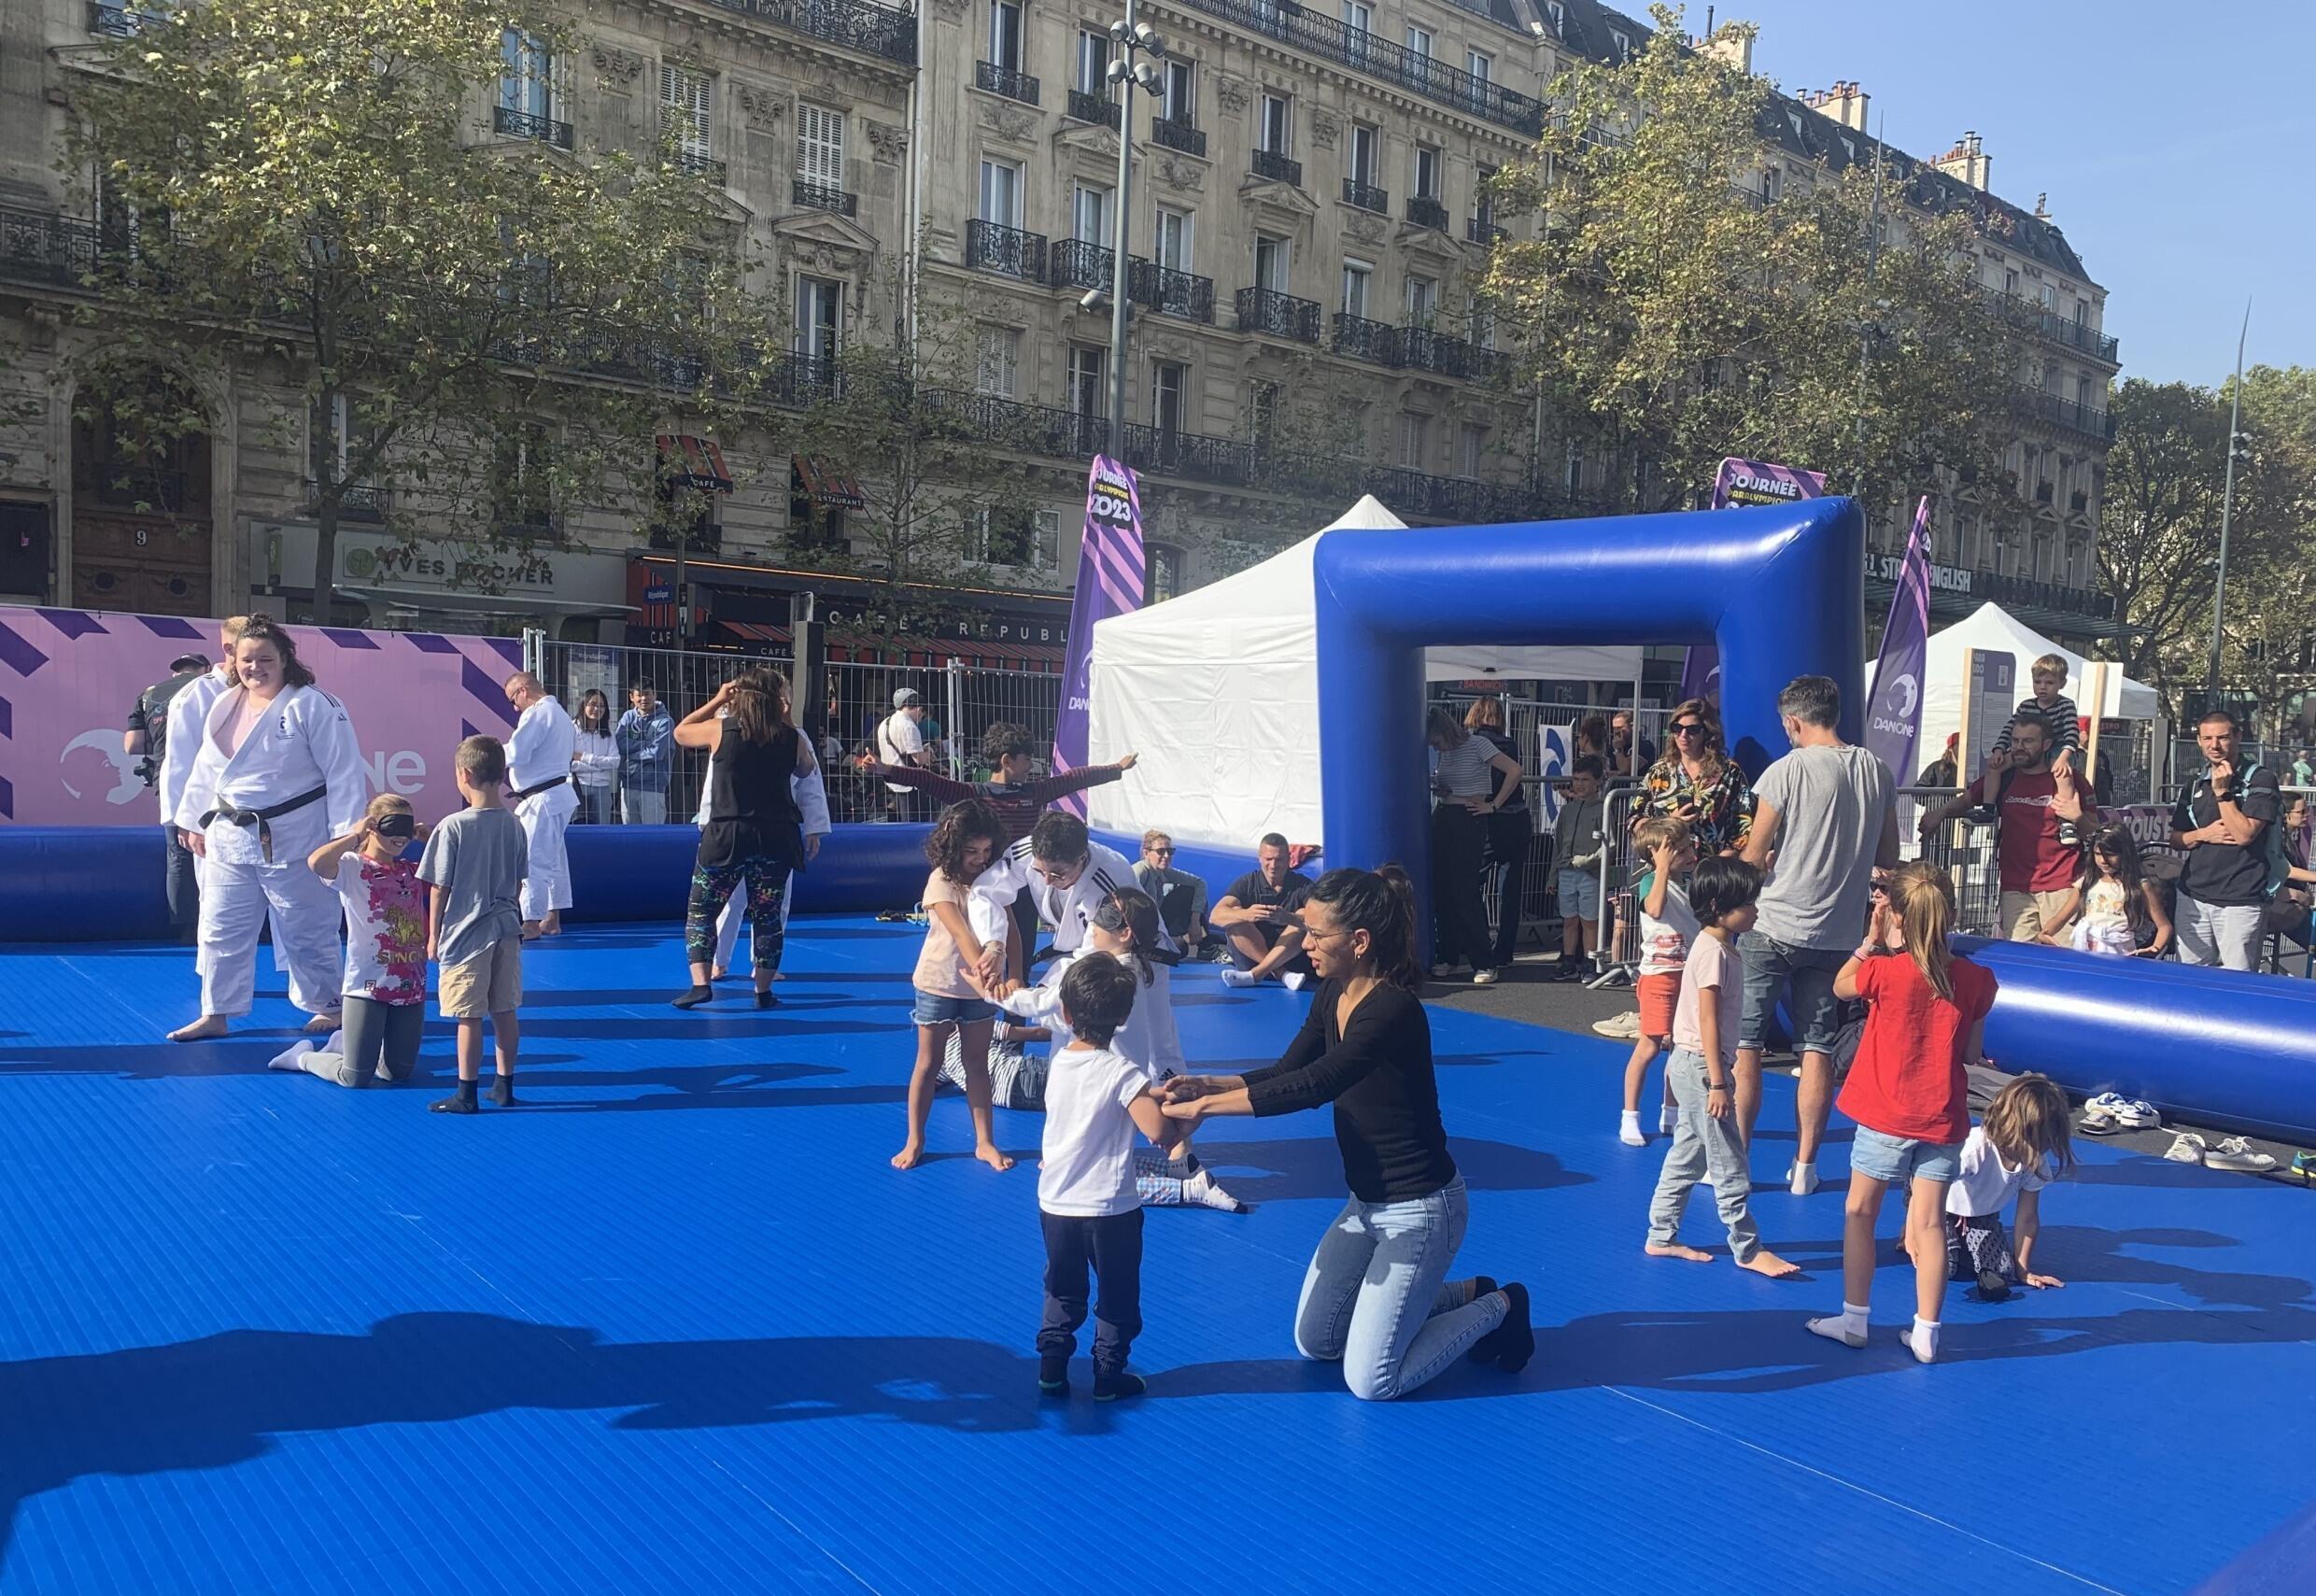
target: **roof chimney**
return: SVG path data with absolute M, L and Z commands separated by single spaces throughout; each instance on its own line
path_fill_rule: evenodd
M 1731 29 L 1716 34 L 1702 42 L 1701 53 L 1716 60 L 1742 75 L 1751 76 L 1753 38 L 1750 30 Z
M 1982 191 L 1989 190 L 1991 158 L 1984 153 L 1980 135 L 1974 131 L 1966 131 L 1955 147 L 1932 162 L 1938 169 Z
M 1852 130 L 1863 133 L 1868 129 L 1867 112 L 1869 97 L 1856 80 L 1843 82 L 1838 80 L 1819 106 L 1826 114 Z

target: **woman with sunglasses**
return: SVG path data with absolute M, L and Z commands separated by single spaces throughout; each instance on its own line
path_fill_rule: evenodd
M 1633 826 L 1654 816 L 1673 819 L 1686 823 L 1703 856 L 1733 855 L 1743 848 L 1750 832 L 1754 805 L 1753 794 L 1746 774 L 1725 752 L 1718 713 L 1703 699 L 1693 699 L 1676 705 L 1668 721 L 1668 750 L 1641 778 L 1641 794 L 1631 812 Z
M 1304 1025 L 1278 1064 L 1239 1076 L 1179 1078 L 1167 1086 L 1166 1114 L 1193 1125 L 1213 1115 L 1275 1115 L 1331 1104 L 1350 1196 L 1319 1245 L 1302 1289 L 1293 1335 L 1306 1358 L 1340 1363 L 1351 1393 L 1364 1400 L 1390 1400 L 1422 1387 L 1465 1355 L 1518 1373 L 1535 1349 L 1526 1287 L 1481 1278 L 1448 1279 L 1468 1219 L 1468 1196 L 1440 1119 L 1428 1016 L 1418 996 L 1425 980 L 1415 954 L 1412 893 L 1403 871 L 1387 865 L 1381 872 L 1342 868 L 1315 883 L 1299 914 L 1306 950 L 1321 985 Z

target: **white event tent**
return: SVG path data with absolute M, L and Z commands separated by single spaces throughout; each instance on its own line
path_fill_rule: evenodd
M 2084 715 L 2105 719 L 2153 720 L 2163 714 L 2156 690 L 2125 677 L 2120 668 L 2109 665 L 2104 700 L 2096 706 L 2087 701 L 2088 677 L 2085 657 L 2053 643 L 1989 601 L 1960 622 L 1930 635 L 1927 643 L 1917 762 L 1926 764 L 1937 757 L 1948 736 L 1961 729 L 1966 650 L 2002 652 L 2013 656 L 2021 699 L 2032 693 L 2029 672 L 2033 659 L 2054 653 L 2068 660 L 2069 682 L 2065 690 Z M 1869 658 L 1866 669 L 1870 691 L 1876 663 Z
M 1137 834 L 1148 826 L 1164 826 L 1180 842 L 1246 849 L 1262 834 L 1276 830 L 1301 843 L 1322 840 L 1313 562 L 1319 537 L 1337 529 L 1401 529 L 1405 525 L 1369 495 L 1329 527 L 1245 572 L 1157 605 L 1101 621 L 1095 628 L 1090 678 L 1089 752 L 1096 761 L 1138 752 L 1138 764 L 1126 781 L 1089 790 L 1089 820 L 1096 828 Z M 1641 674 L 1641 647 L 1457 647 L 1429 650 L 1426 673 L 1433 681 L 1481 678 L 1637 682 Z M 1413 727 L 1398 746 L 1378 728 L 1374 757 L 1420 760 L 1425 753 Z

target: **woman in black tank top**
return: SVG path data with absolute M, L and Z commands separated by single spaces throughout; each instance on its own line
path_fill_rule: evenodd
M 790 874 L 804 861 L 801 818 L 793 795 L 792 780 L 815 766 L 812 749 L 791 722 L 788 685 L 778 673 L 750 669 L 676 727 L 673 738 L 682 746 L 711 748 L 708 819 L 701 831 L 685 922 L 685 940 L 693 984 L 673 1005 L 686 1010 L 710 1000 L 716 921 L 732 893 L 745 880 L 754 953 L 756 1003 L 760 1010 L 775 1006 L 771 986 L 783 951 L 782 897 Z

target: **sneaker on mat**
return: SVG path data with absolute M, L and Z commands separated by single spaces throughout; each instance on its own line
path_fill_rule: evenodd
M 2252 1149 L 2243 1137 L 2231 1137 L 2207 1151 L 2203 1161 L 2207 1167 L 2235 1171 L 2263 1173 L 2277 1168 L 2277 1160 L 2268 1153 Z
M 2135 1129 L 2146 1129 L 2160 1128 L 2162 1117 L 2154 1107 L 2143 1100 L 2132 1100 L 2123 1105 L 2117 1116 L 2125 1126 Z
M 1499 971 L 1493 968 L 1484 968 L 1475 972 L 1472 979 L 1475 985 L 1481 986 L 1495 984 L 1499 980 Z
M 1622 1013 L 1594 1024 L 1591 1028 L 1599 1035 L 1615 1039 L 1636 1040 L 1639 1034 L 1639 1017 L 1636 1010 Z
M 2171 1146 L 2163 1155 L 2167 1160 L 2193 1165 L 2200 1165 L 2206 1161 L 2207 1145 L 2202 1137 L 2193 1133 L 2182 1133 L 2177 1135 Z

